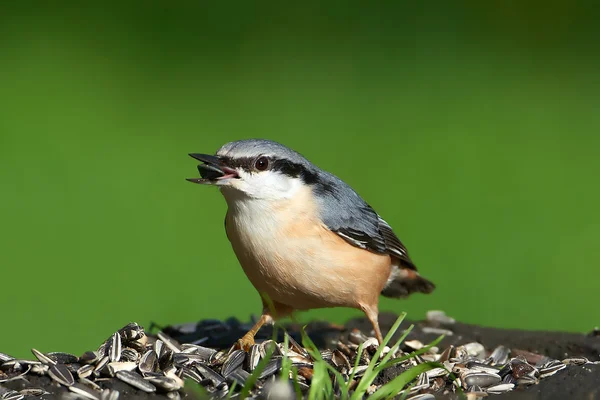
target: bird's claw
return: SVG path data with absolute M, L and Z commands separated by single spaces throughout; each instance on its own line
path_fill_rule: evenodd
M 238 339 L 238 340 L 235 345 L 236 348 L 243 350 L 247 353 L 255 343 L 254 337 L 253 336 L 249 334 L 245 334 L 242 338 Z

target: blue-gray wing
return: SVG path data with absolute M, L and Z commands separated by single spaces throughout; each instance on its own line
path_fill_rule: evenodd
M 326 178 L 315 185 L 321 219 L 327 227 L 352 245 L 358 247 L 381 254 L 388 254 L 400 260 L 404 267 L 416 269 L 405 247 L 395 234 L 389 224 L 378 215 L 375 210 L 366 203 L 352 188 L 335 176 L 328 174 L 323 174 L 322 178 Z

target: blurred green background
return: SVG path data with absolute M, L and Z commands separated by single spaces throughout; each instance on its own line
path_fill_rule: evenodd
M 295 4 L 236 2 L 205 6 L 200 3 L 29 3 L 2 4 L 0 17 L 0 351 L 30 357 L 29 349 L 80 352 L 95 348 L 114 331 L 129 322 L 166 324 L 235 316 L 244 320 L 261 311 L 259 298 L 239 267 L 222 228 L 226 205 L 217 190 L 188 183 L 183 178 L 197 176 L 196 164 L 186 153 L 213 152 L 226 141 L 260 136 L 283 142 L 348 182 L 390 223 L 407 246 L 420 271 L 439 286 L 434 294 L 401 301 L 382 299 L 381 310 L 408 312 L 411 319 L 420 319 L 428 309 L 442 309 L 461 321 L 500 327 L 586 331 L 600 323 L 597 311 L 600 249 L 599 183 L 600 113 L 597 6 L 590 2 L 517 2 L 491 1 L 358 3 L 309 1 Z M 300 319 L 323 318 L 339 323 L 361 312 L 339 309 L 304 313 Z

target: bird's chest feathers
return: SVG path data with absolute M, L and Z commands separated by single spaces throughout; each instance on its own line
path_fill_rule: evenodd
M 230 203 L 226 219 L 226 229 L 228 237 L 241 264 L 251 280 L 256 275 L 260 275 L 261 279 L 272 277 L 283 278 L 296 268 L 303 268 L 302 262 L 315 253 L 319 238 L 320 223 L 310 193 L 301 191 L 289 199 L 270 200 L 250 199 L 239 199 Z

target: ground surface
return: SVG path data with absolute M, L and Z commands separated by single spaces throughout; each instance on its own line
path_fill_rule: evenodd
M 513 356 L 520 354 L 533 362 L 542 355 L 559 360 L 571 357 L 584 357 L 591 361 L 600 361 L 600 335 L 597 330 L 586 334 L 509 330 L 490 328 L 458 323 L 444 323 L 429 321 L 414 322 L 415 327 L 406 340 L 416 339 L 424 343 L 429 343 L 438 337 L 438 332 L 427 332 L 432 328 L 450 330 L 452 334 L 447 335 L 438 346 L 442 349 L 452 345 L 458 345 L 473 342 L 479 342 L 489 351 L 500 345 L 510 348 Z M 600 365 L 588 363 L 584 365 L 569 365 L 554 375 L 544 379 L 538 384 L 491 397 L 504 400 L 537 399 L 551 400 L 566 399 L 578 399 L 593 400 L 600 399 Z M 241 323 L 234 319 L 223 322 L 210 320 L 197 323 L 170 327 L 162 327 L 163 331 L 182 343 L 191 342 L 202 339 L 202 346 L 226 349 L 248 329 L 250 323 Z M 361 318 L 350 320 L 344 327 L 316 321 L 307 326 L 307 332 L 319 348 L 329 348 L 350 330 L 357 328 L 361 331 L 369 334 L 372 328 L 367 320 Z M 18 380 L 0 385 L 12 389 L 18 390 L 28 387 L 44 388 L 49 394 L 41 398 L 57 398 L 68 391 L 45 376 L 27 376 L 27 380 Z M 121 399 L 168 398 L 164 395 L 143 393 L 115 379 L 106 385 L 121 391 Z M 381 314 L 380 324 L 383 331 L 387 332 L 398 316 L 390 314 Z M 286 327 L 290 335 L 300 342 L 299 325 L 291 324 Z M 382 383 L 398 375 L 391 367 L 379 378 Z M 271 338 L 272 332 L 268 328 L 261 331 L 257 339 Z M 435 396 L 440 399 L 456 398 L 455 395 Z M 182 393 L 182 397 L 192 398 L 198 397 L 190 393 Z M 405 321 L 400 328 L 406 328 L 411 322 Z

